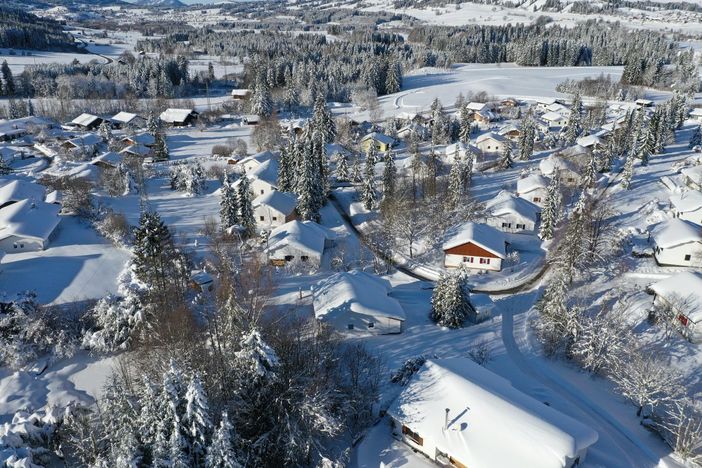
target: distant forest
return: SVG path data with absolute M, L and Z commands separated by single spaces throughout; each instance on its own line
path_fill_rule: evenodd
M 70 34 L 63 31 L 62 27 L 58 22 L 48 19 L 40 18 L 33 14 L 25 12 L 20 9 L 2 5 L 0 9 L 0 48 L 10 48 L 63 51 L 70 50 L 75 51 L 79 50 Z

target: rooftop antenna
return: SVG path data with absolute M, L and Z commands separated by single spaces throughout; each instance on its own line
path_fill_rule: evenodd
M 445 408 L 445 417 L 444 430 L 446 430 L 448 429 L 449 421 L 449 414 L 450 410 L 449 408 Z

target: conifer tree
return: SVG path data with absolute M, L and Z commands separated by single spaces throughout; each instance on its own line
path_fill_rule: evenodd
M 393 94 L 398 92 L 401 90 L 402 76 L 401 69 L 399 63 L 394 58 L 389 62 L 386 77 L 385 86 L 385 90 L 386 94 Z
M 447 143 L 448 137 L 448 123 L 445 116 L 442 105 L 439 99 L 435 98 L 431 106 L 432 116 L 432 124 L 431 128 L 432 138 L 432 143 L 434 145 Z
M 267 117 L 271 115 L 273 110 L 273 106 L 270 92 L 266 81 L 260 78 L 256 82 L 251 99 L 251 113 L 264 117 Z
M 3 87 L 4 95 L 12 97 L 15 96 L 16 88 L 15 90 L 14 78 L 11 70 L 6 60 L 4 60 L 0 68 L 4 85 Z
M 166 143 L 164 134 L 160 130 L 154 135 L 155 140 L 152 147 L 152 151 L 154 159 L 158 161 L 163 161 L 169 159 L 169 152 Z
M 395 189 L 395 182 L 397 171 L 395 166 L 394 157 L 391 151 L 387 151 L 384 156 L 383 186 L 383 198 L 390 198 L 394 195 Z
M 512 153 L 512 145 L 508 143 L 504 145 L 504 148 L 501 155 L 499 166 L 503 170 L 511 168 L 513 166 Z
M 100 125 L 98 129 L 98 133 L 105 143 L 109 144 L 113 141 L 113 136 L 109 125 L 107 122 L 103 121 Z
M 452 166 L 449 174 L 448 191 L 447 195 L 448 209 L 453 210 L 459 207 L 463 192 L 463 175 L 462 161 L 456 159 Z
M 311 121 L 313 132 L 317 132 L 321 135 L 322 143 L 325 144 L 332 143 L 336 135 L 336 126 L 331 114 L 327 108 L 323 96 L 319 95 L 316 100 L 314 105 L 313 114 Z
M 528 114 L 522 119 L 520 131 L 519 144 L 519 159 L 523 161 L 529 160 L 533 153 L 534 148 L 535 130 L 535 125 L 531 114 Z
M 617 154 L 616 155 L 615 138 L 610 138 L 606 145 L 603 157 L 602 172 L 608 173 L 612 171 L 613 164 Z
M 361 198 L 364 206 L 367 210 L 371 210 L 375 206 L 377 199 L 375 191 L 375 158 L 371 151 L 367 154 L 364 172 Z
M 234 441 L 232 440 L 233 428 L 229 420 L 227 412 L 223 412 L 220 424 L 212 437 L 212 441 L 208 448 L 205 464 L 205 468 L 241 468 L 242 466 L 239 462 L 234 447 Z
M 631 180 L 633 176 L 634 170 L 634 157 L 630 152 L 626 159 L 622 173 L 621 187 L 628 191 L 631 187 Z
M 163 291 L 169 283 L 177 279 L 180 259 L 175 254 L 175 249 L 170 231 L 156 212 L 143 211 L 141 215 L 139 225 L 134 232 L 134 253 L 133 262 L 138 279 L 153 288 L 159 288 Z
M 470 142 L 472 127 L 472 122 L 471 113 L 467 106 L 467 104 L 463 104 L 460 108 L 459 119 L 459 139 L 462 143 L 467 144 Z
M 195 465 L 200 465 L 205 461 L 206 450 L 210 434 L 212 430 L 212 425 L 209 414 L 209 404 L 199 376 L 196 374 L 190 379 L 185 396 L 185 410 L 184 425 L 188 433 L 189 449 L 190 457 Z
M 232 186 L 226 176 L 221 189 L 220 212 L 221 227 L 226 230 L 228 228 L 238 224 L 239 222 L 239 218 L 238 214 L 239 208 L 236 190 Z
M 351 170 L 351 179 L 354 183 L 358 183 L 362 181 L 362 174 L 360 162 L 360 158 L 357 154 L 354 158 Z
M 546 287 L 542 296 L 535 305 L 535 309 L 539 315 L 539 320 L 537 324 L 537 333 L 547 355 L 552 355 L 556 353 L 561 346 L 567 333 L 563 326 L 568 315 L 567 302 L 568 286 L 565 276 L 557 269 L 554 274 L 550 279 Z
M 433 291 L 431 303 L 432 303 L 431 318 L 438 325 L 450 328 L 458 328 L 462 327 L 466 319 L 474 313 L 474 309 L 469 298 L 469 289 L 465 280 L 460 272 L 443 273 L 437 282 Z
M 551 180 L 547 189 L 547 193 L 541 215 L 541 222 L 539 232 L 539 237 L 544 240 L 549 240 L 553 238 L 557 224 L 560 218 L 561 201 L 560 186 L 559 178 L 556 174 Z
M 12 169 L 8 162 L 0 155 L 0 176 L 9 175 L 12 171 Z
M 588 188 L 592 187 L 595 183 L 597 179 L 598 169 L 598 156 L 597 152 L 593 150 L 590 154 L 588 160 L 587 166 L 585 168 L 585 173 L 583 179 L 582 184 L 584 188 Z
M 295 182 L 295 175 L 294 177 L 295 167 L 294 155 L 295 147 L 295 140 L 293 136 L 289 141 L 288 146 L 281 148 L 280 155 L 278 159 L 278 168 L 277 181 L 278 189 L 283 192 L 290 192 L 294 190 Z
M 571 146 L 575 144 L 577 139 L 582 132 L 582 103 L 579 95 L 575 94 L 566 127 L 565 141 L 566 145 Z
M 565 224 L 565 232 L 564 237 L 558 248 L 557 257 L 557 261 L 569 284 L 573 281 L 574 277 L 578 270 L 582 268 L 585 260 L 585 246 L 588 244 L 583 240 L 587 238 L 586 227 L 586 193 L 584 190 L 581 194 Z
M 250 181 L 246 174 L 243 174 L 240 179 L 237 194 L 239 222 L 244 227 L 246 235 L 250 236 L 254 234 L 256 225 L 252 203 L 252 193 L 250 187 Z
M 337 181 L 346 182 L 350 180 L 350 176 L 348 162 L 348 156 L 345 152 L 341 152 L 337 160 L 335 177 Z

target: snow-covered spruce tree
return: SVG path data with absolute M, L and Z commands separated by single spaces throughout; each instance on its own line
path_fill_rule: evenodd
M 264 79 L 259 77 L 256 81 L 250 102 L 250 109 L 252 113 L 263 117 L 267 117 L 271 115 L 273 110 L 272 98 L 267 84 Z
M 551 180 L 547 189 L 547 194 L 544 202 L 544 206 L 542 211 L 539 232 L 539 237 L 544 240 L 550 240 L 554 236 L 556 227 L 561 217 L 561 203 L 560 182 L 557 173 Z
M 250 182 L 246 174 L 243 174 L 240 179 L 237 192 L 238 211 L 239 217 L 239 223 L 244 227 L 246 235 L 251 237 L 255 232 L 256 224 L 252 202 L 252 193 L 250 187 Z
M 200 466 L 204 463 L 209 439 L 213 428 L 209 413 L 209 403 L 202 382 L 196 373 L 190 380 L 185 395 L 185 413 L 183 422 L 187 432 L 187 438 L 190 459 L 196 466 Z
M 12 169 L 8 162 L 4 160 L 4 159 L 0 154 L 0 176 L 10 174 L 12 171 Z
M 377 201 L 377 198 L 375 190 L 375 166 L 374 164 L 375 158 L 371 152 L 367 154 L 363 178 L 361 198 L 364 207 L 368 210 L 372 210 Z
M 138 279 L 150 289 L 157 290 L 160 294 L 170 290 L 172 286 L 183 286 L 186 273 L 186 265 L 181 253 L 175 248 L 170 230 L 161 219 L 157 212 L 143 211 L 140 217 L 139 225 L 134 232 L 134 240 L 133 257 L 134 271 Z
M 336 126 L 330 112 L 326 106 L 324 97 L 320 94 L 316 99 L 314 104 L 313 115 L 311 120 L 311 124 L 313 132 L 318 132 L 321 136 L 323 144 L 333 143 L 336 133 Z
M 451 167 L 449 175 L 447 199 L 447 208 L 450 210 L 455 210 L 461 206 L 461 202 L 466 191 L 464 187 L 465 180 L 464 175 L 464 165 L 462 157 L 454 160 L 454 162 Z
M 342 182 L 346 182 L 350 180 L 350 172 L 348 160 L 348 156 L 345 152 L 341 152 L 338 156 L 336 164 L 336 170 L 335 177 L 337 181 Z
M 401 91 L 402 75 L 401 67 L 398 61 L 393 57 L 388 64 L 385 83 L 385 90 L 386 94 L 392 94 Z
M 535 126 L 532 115 L 528 113 L 522 120 L 520 128 L 519 147 L 519 159 L 523 161 L 529 160 L 533 153 L 534 149 L 534 140 L 536 135 Z
M 459 139 L 462 143 L 467 144 L 470 142 L 472 126 L 473 121 L 471 113 L 467 106 L 467 104 L 463 104 L 460 108 L 459 115 Z
M 702 126 L 698 125 L 693 132 L 693 133 L 689 141 L 688 147 L 691 149 L 692 148 L 699 145 L 702 145 Z M 2 174 L 1 169 L 0 170 L 0 174 Z M 1 168 L 1 164 L 0 162 L 0 166 Z
M 152 148 L 152 152 L 154 160 L 159 161 L 169 160 L 169 151 L 165 139 L 164 133 L 158 130 L 154 136 L 155 139 Z
M 622 172 L 621 187 L 628 191 L 631 187 L 631 182 L 634 172 L 634 155 L 630 152 L 627 156 L 625 162 Z
M 213 435 L 212 440 L 207 450 L 207 455 L 205 461 L 205 468 L 241 468 L 242 466 L 238 459 L 235 449 L 235 443 L 233 435 L 234 429 L 229 420 L 227 412 L 223 412 L 219 425 Z
M 505 145 L 500 158 L 499 167 L 504 170 L 511 168 L 513 166 L 512 153 L 512 147 L 509 143 Z
M 98 132 L 103 141 L 108 144 L 108 145 L 112 143 L 113 137 L 109 124 L 105 121 L 103 121 L 100 125 L 98 129 Z
M 565 224 L 565 230 L 564 235 L 558 246 L 555 260 L 559 267 L 561 273 L 566 279 L 569 285 L 571 284 L 577 272 L 582 270 L 586 263 L 587 247 L 589 243 L 585 241 L 587 237 L 586 225 L 587 221 L 587 193 L 583 191 L 577 201 Z
M 439 99 L 435 98 L 431 106 L 432 118 L 431 132 L 432 138 L 432 144 L 435 145 L 444 144 L 448 142 L 448 122 L 441 103 Z
M 596 374 L 604 372 L 610 368 L 616 359 L 627 347 L 630 332 L 618 309 L 610 312 L 603 309 L 593 317 L 583 317 L 579 334 L 573 345 L 571 354 L 581 365 L 585 369 Z
M 153 113 L 148 116 L 147 121 L 147 129 L 148 133 L 155 137 L 162 129 L 161 119 Z
M 220 217 L 221 227 L 225 230 L 235 225 L 239 224 L 238 210 L 239 211 L 238 199 L 236 191 L 231 185 L 227 177 L 226 176 L 221 188 L 220 211 Z
M 597 180 L 598 174 L 598 154 L 596 150 L 592 150 L 589 156 L 582 182 L 582 187 L 586 189 L 593 187 Z
M 353 159 L 353 162 L 351 168 L 351 182 L 358 183 L 362 181 L 362 173 L 360 160 L 360 156 L 356 155 Z
M 324 202 L 324 185 L 319 172 L 320 168 L 319 162 L 313 151 L 313 143 L 310 137 L 306 137 L 303 131 L 303 140 L 305 143 L 302 154 L 302 163 L 300 169 L 296 191 L 298 195 L 298 204 L 297 208 L 302 220 L 309 220 L 317 222 L 320 218 L 320 210 Z
M 567 303 L 568 288 L 565 276 L 561 271 L 556 270 L 547 284 L 543 294 L 535 305 L 535 309 L 539 314 L 539 318 L 536 324 L 536 331 L 547 355 L 554 355 L 562 348 L 568 335 L 565 325 L 569 314 Z
M 609 139 L 605 148 L 602 160 L 602 167 L 601 171 L 605 173 L 611 172 L 613 167 L 614 162 L 618 155 L 617 154 L 615 139 L 614 137 Z
M 99 300 L 88 315 L 94 322 L 93 327 L 82 334 L 82 346 L 94 352 L 105 353 L 128 349 L 136 330 L 143 323 L 142 303 L 137 294 L 127 290 L 127 295 L 122 298 L 109 295 Z
M 394 157 L 391 151 L 387 151 L 384 156 L 383 185 L 383 198 L 385 199 L 390 198 L 394 195 L 395 189 L 397 171 L 395 166 Z
M 443 273 L 437 282 L 432 295 L 432 308 L 430 318 L 439 325 L 450 328 L 458 328 L 462 327 L 466 319 L 475 313 L 474 309 L 469 298 L 469 289 L 466 281 L 460 272 Z
M 575 144 L 577 139 L 582 134 L 582 103 L 579 95 L 577 93 L 573 99 L 572 106 L 566 126 L 565 140 L 564 141 L 566 145 L 571 146 Z

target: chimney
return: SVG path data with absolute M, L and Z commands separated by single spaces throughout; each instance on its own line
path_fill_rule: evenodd
M 447 408 L 445 410 L 445 417 L 444 430 L 446 430 L 448 429 L 449 421 L 449 414 L 450 410 L 451 409 Z

